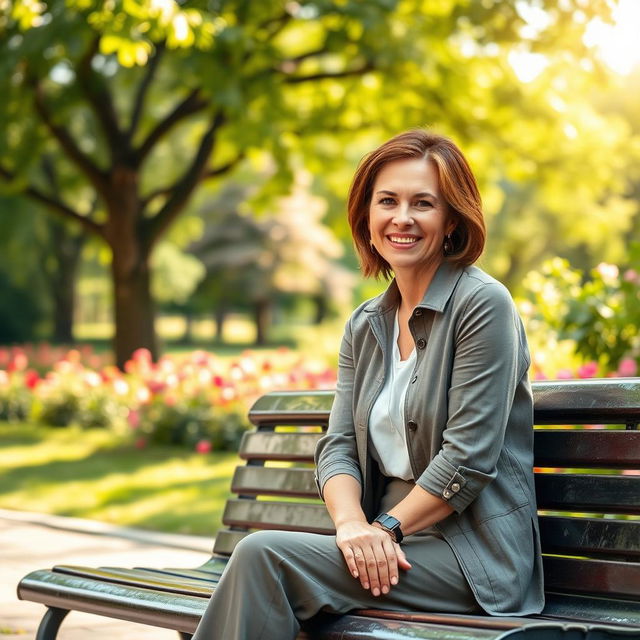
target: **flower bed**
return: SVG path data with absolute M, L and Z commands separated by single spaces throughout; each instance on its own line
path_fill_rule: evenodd
M 324 365 L 308 360 L 284 347 L 266 357 L 249 351 L 232 360 L 225 360 L 203 351 L 195 351 L 185 356 L 164 356 L 157 363 L 152 362 L 149 352 L 143 349 L 136 351 L 123 372 L 111 365 L 91 366 L 98 363 L 89 351 L 71 350 L 51 362 L 49 370 L 33 356 L 39 352 L 18 348 L 0 350 L 0 421 L 29 420 L 56 427 L 76 424 L 86 427 L 108 427 L 129 434 L 140 449 L 151 443 L 183 444 L 203 453 L 212 450 L 234 450 L 242 434 L 249 426 L 246 416 L 248 408 L 257 397 L 270 390 L 331 388 L 335 386 L 335 372 Z

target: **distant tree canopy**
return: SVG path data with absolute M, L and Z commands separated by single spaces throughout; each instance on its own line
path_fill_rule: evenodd
M 411 126 L 432 124 L 456 136 L 489 186 L 490 206 L 501 211 L 499 183 L 516 184 L 523 217 L 541 199 L 551 213 L 581 209 L 614 189 L 621 162 L 605 164 L 601 155 L 617 153 L 627 132 L 622 124 L 613 128 L 570 95 L 598 70 L 580 39 L 586 19 L 609 12 L 607 0 L 534 0 L 510 3 L 481 0 L 324 0 L 288 2 L 136 0 L 108 3 L 86 0 L 12 1 L 3 4 L 0 22 L 0 176 L 8 193 L 22 194 L 110 246 L 114 302 L 116 360 L 121 366 L 135 348 L 145 346 L 157 353 L 149 264 L 154 248 L 205 180 L 228 177 L 241 163 L 273 169 L 265 197 L 286 192 L 295 162 L 329 175 L 331 167 L 353 165 L 365 142 L 375 144 L 385 135 Z M 538 82 L 523 86 L 508 62 L 509 54 L 524 50 L 550 51 L 552 67 L 561 67 L 562 87 L 543 74 Z M 523 9 L 547 12 L 547 24 L 533 28 Z M 527 238 L 537 229 L 529 223 L 518 226 Z M 586 138 L 576 151 L 573 131 Z M 513 259 L 524 249 L 516 244 L 509 253 Z M 598 158 L 585 153 L 598 145 Z

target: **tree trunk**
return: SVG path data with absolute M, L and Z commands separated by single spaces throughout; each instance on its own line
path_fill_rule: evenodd
M 183 335 L 180 340 L 181 344 L 186 345 L 193 345 L 193 314 L 190 310 L 186 310 L 183 315 L 185 322 L 185 327 Z
M 270 324 L 271 308 L 270 300 L 264 299 L 263 300 L 259 300 L 254 303 L 254 320 L 256 328 L 256 337 L 255 344 L 259 346 L 265 346 L 267 341 L 268 328 Z
M 321 324 L 325 319 L 327 315 L 328 311 L 328 301 L 325 295 L 320 294 L 313 297 L 313 301 L 315 305 L 315 311 L 314 318 L 313 322 L 316 326 Z
M 151 292 L 151 278 L 149 260 L 151 249 L 143 232 L 141 207 L 138 192 L 138 172 L 124 167 L 118 167 L 112 174 L 112 193 L 107 205 L 109 210 L 108 221 L 106 225 L 106 237 L 112 251 L 112 272 L 114 308 L 115 333 L 113 341 L 117 367 L 122 367 L 136 349 L 145 348 L 149 350 L 154 360 L 159 356 L 155 328 L 155 307 Z
M 51 242 L 51 248 L 55 264 L 54 269 L 49 278 L 53 303 L 53 316 L 54 324 L 52 338 L 54 342 L 68 344 L 73 343 L 73 327 L 76 302 L 76 295 L 77 275 L 81 252 L 85 239 L 84 235 L 71 233 L 67 226 L 55 220 L 51 220 L 49 226 Z
M 123 274 L 118 268 L 119 260 L 114 252 L 112 269 L 114 292 L 114 316 L 115 324 L 114 347 L 117 367 L 123 368 L 125 363 L 136 349 L 145 348 L 150 351 L 154 360 L 158 358 L 158 349 L 155 328 L 155 306 L 151 296 L 150 283 L 150 272 L 148 260 L 140 261 L 135 268 Z
M 227 309 L 225 305 L 221 304 L 214 310 L 215 331 L 214 340 L 219 343 L 223 343 L 224 339 L 224 324 L 226 319 L 227 313 Z

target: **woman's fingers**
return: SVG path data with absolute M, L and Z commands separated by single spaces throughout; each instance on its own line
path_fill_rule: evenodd
M 403 570 L 407 570 L 411 569 L 412 565 L 407 561 L 406 555 L 398 543 L 393 543 L 394 548 L 397 562 L 398 568 Z
M 363 588 L 370 589 L 374 596 L 389 593 L 391 587 L 397 584 L 399 579 L 399 569 L 407 569 L 411 566 L 406 560 L 404 553 L 386 532 L 377 527 L 373 527 L 365 523 L 350 523 L 340 527 L 335 540 L 342 552 L 349 571 L 353 576 L 359 580 Z

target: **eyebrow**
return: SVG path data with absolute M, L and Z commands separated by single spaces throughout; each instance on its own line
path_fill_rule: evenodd
M 438 199 L 436 195 L 429 192 L 419 192 L 412 195 L 412 197 L 428 197 L 432 198 L 437 201 Z M 384 194 L 393 196 L 397 196 L 397 193 L 389 190 L 380 190 L 375 193 L 377 194 Z

